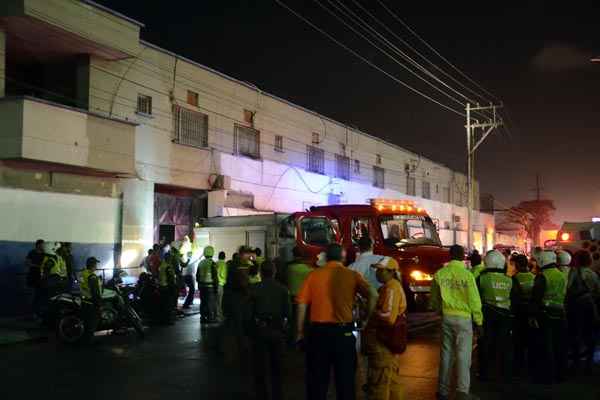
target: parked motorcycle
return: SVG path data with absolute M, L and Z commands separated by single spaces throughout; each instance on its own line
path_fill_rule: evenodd
M 104 289 L 102 296 L 102 304 L 100 310 L 100 316 L 97 331 L 106 330 L 118 330 L 130 328 L 134 329 L 140 338 L 144 337 L 144 330 L 141 318 L 131 305 L 128 295 L 120 289 L 119 285 L 116 284 L 109 289 Z M 62 342 L 72 344 L 79 342 L 85 336 L 85 320 L 82 305 L 82 298 L 77 295 L 69 293 L 64 293 L 51 298 L 51 307 L 55 316 L 57 337 Z

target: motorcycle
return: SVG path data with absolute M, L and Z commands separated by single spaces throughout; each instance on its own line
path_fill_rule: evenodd
M 120 285 L 116 284 L 109 289 L 104 289 L 102 296 L 102 303 L 100 309 L 99 323 L 95 331 L 108 330 L 112 331 L 133 328 L 141 339 L 144 337 L 144 330 L 141 318 L 131 305 L 128 294 L 120 290 Z M 51 307 L 55 316 L 56 333 L 59 340 L 64 343 L 73 344 L 81 341 L 84 336 L 86 331 L 82 300 L 81 296 L 70 293 L 63 293 L 56 296 L 51 299 Z

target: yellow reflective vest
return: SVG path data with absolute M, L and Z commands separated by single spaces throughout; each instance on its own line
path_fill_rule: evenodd
M 41 266 L 41 270 L 42 276 L 47 277 L 52 275 L 56 275 L 62 278 L 67 278 L 67 271 L 66 264 L 63 258 L 58 255 L 46 255 L 43 260 Z
M 90 283 L 90 279 L 94 279 L 97 280 L 99 291 L 100 291 L 99 296 L 101 296 L 102 292 L 102 281 L 95 273 L 95 272 L 86 268 L 82 273 L 80 285 L 80 292 L 83 299 L 88 300 L 93 298 L 91 291 Z

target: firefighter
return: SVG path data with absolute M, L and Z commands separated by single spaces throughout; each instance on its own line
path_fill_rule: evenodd
M 512 347 L 511 336 L 513 315 L 512 308 L 516 303 L 516 293 L 512 279 L 505 274 L 506 257 L 498 250 L 491 250 L 486 255 L 484 261 L 485 268 L 477 279 L 477 284 L 481 298 L 484 324 L 483 328 L 482 345 L 479 351 L 479 378 L 486 381 L 489 376 L 489 367 L 494 364 L 497 356 L 501 357 L 502 374 L 508 382 L 511 378 Z
M 217 321 L 217 306 L 218 276 L 217 265 L 213 259 L 214 255 L 214 248 L 211 246 L 206 246 L 203 252 L 204 258 L 198 266 L 197 272 L 196 276 L 200 293 L 201 302 L 200 309 L 202 322 L 213 323 Z
M 533 359 L 531 346 L 533 342 L 531 328 L 529 324 L 531 299 L 535 276 L 529 269 L 529 262 L 526 256 L 522 254 L 515 256 L 515 261 L 516 273 L 513 277 L 513 286 L 517 288 L 517 292 L 519 296 L 517 304 L 513 308 L 515 315 L 513 327 L 514 359 L 514 368 L 513 372 L 516 377 L 520 375 L 526 358 L 529 372 L 533 371 Z
M 538 336 L 537 340 L 536 359 L 538 363 L 535 369 L 536 374 L 535 381 L 545 383 L 559 382 L 564 380 L 567 364 L 567 329 L 565 309 L 565 301 L 567 286 L 567 281 L 565 276 L 558 267 L 556 253 L 552 251 L 544 251 L 538 254 L 538 262 L 541 269 L 534 281 L 532 292 L 532 307 L 533 317 L 532 324 L 540 329 L 536 329 Z

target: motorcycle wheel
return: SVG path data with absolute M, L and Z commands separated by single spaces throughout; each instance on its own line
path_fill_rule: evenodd
M 142 320 L 134 309 L 130 307 L 128 307 L 128 317 L 129 321 L 132 325 L 136 332 L 139 338 L 144 338 L 145 335 Z
M 85 328 L 84 321 L 76 315 L 67 315 L 60 318 L 57 325 L 57 336 L 60 341 L 64 343 L 73 344 L 78 343 L 83 337 L 85 332 Z

